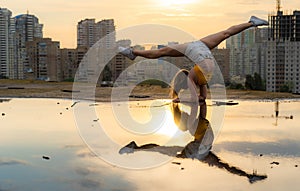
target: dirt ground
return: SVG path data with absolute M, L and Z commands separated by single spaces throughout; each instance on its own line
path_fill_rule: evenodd
M 0 80 L 0 97 L 5 98 L 17 97 L 26 98 L 55 98 L 72 99 L 73 82 L 49 82 L 37 81 L 15 80 Z M 263 91 L 243 90 L 236 90 L 226 89 L 226 95 L 227 99 L 277 99 L 289 99 L 300 98 L 300 95 L 290 94 L 292 93 L 267 92 Z M 163 88 L 159 86 L 143 85 L 145 86 L 136 86 L 133 90 L 130 95 L 132 95 L 132 100 L 145 99 L 165 99 L 169 98 L 169 88 Z M 95 92 L 95 101 L 110 101 L 111 99 L 112 87 L 96 87 Z M 126 92 L 128 89 L 128 87 L 118 87 L 119 92 Z

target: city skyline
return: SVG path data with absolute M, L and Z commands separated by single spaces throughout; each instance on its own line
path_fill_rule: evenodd
M 124 1 L 111 1 L 103 0 L 101 1 L 91 0 L 87 3 L 79 0 L 73 1 L 62 0 L 42 1 L 32 0 L 26 1 L 27 5 L 19 0 L 3 0 L 0 7 L 10 9 L 14 16 L 28 13 L 37 16 L 42 24 L 44 24 L 44 28 L 43 32 L 45 37 L 49 37 L 56 41 L 60 41 L 61 48 L 76 48 L 76 26 L 79 21 L 86 18 L 94 18 L 98 21 L 105 19 L 114 19 L 116 24 L 116 31 L 138 25 L 151 24 L 164 25 L 177 28 L 187 33 L 196 38 L 199 38 L 224 29 L 232 25 L 247 21 L 251 15 L 256 15 L 262 18 L 267 19 L 269 13 L 276 10 L 276 0 L 270 0 L 261 1 L 253 0 L 246 1 L 242 0 L 234 0 L 230 2 L 223 0 L 217 0 L 212 2 L 208 0 L 167 0 L 148 0 L 138 1 L 134 0 L 124 3 Z M 282 1 L 281 6 L 283 11 L 288 10 L 288 11 L 297 10 L 300 6 L 300 2 L 295 0 L 289 1 Z

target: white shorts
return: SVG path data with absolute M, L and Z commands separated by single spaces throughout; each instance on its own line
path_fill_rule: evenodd
M 185 52 L 185 56 L 188 58 L 198 66 L 202 74 L 204 75 L 205 79 L 206 80 L 202 80 L 201 84 L 206 84 L 212 77 L 213 71 L 215 67 L 216 63 L 214 58 L 210 50 L 203 42 L 199 40 L 200 41 L 195 41 L 188 43 Z
M 198 40 L 199 41 L 195 41 L 188 43 L 187 47 L 184 54 L 185 54 L 185 56 L 195 63 L 199 63 L 206 59 L 213 59 L 213 58 L 212 54 L 210 50 L 202 41 Z

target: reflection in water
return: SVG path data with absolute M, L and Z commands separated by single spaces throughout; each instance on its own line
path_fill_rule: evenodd
M 135 190 L 135 186 L 119 173 L 113 171 L 111 167 L 100 161 L 87 147 L 79 136 L 74 124 L 73 111 L 74 103 L 70 100 L 44 99 L 29 99 L 15 98 L 10 101 L 6 101 L 0 104 L 0 191 L 64 191 L 69 190 L 76 191 L 115 190 Z M 72 103 L 73 107 L 70 107 Z
M 192 108 L 190 114 L 185 112 L 180 109 L 179 103 L 172 103 L 171 108 L 174 118 L 175 123 L 180 129 L 184 131 L 188 130 L 192 134 L 194 135 L 194 140 L 189 143 L 184 147 L 176 146 L 162 146 L 155 144 L 146 144 L 139 146 L 133 141 L 124 147 L 120 149 L 119 154 L 129 153 L 139 150 L 157 152 L 166 155 L 179 158 L 189 158 L 196 159 L 211 166 L 214 166 L 227 171 L 233 174 L 240 176 L 247 177 L 250 183 L 266 179 L 268 177 L 265 175 L 258 175 L 254 170 L 252 174 L 244 171 L 237 167 L 229 165 L 228 163 L 222 161 L 216 154 L 211 151 L 212 145 L 214 138 L 213 132 L 209 122 L 206 118 L 207 105 L 204 101 L 200 105 L 200 111 L 197 118 L 190 117 L 194 112 L 198 113 L 198 105 L 193 103 L 184 103 Z
M 0 157 L 0 166 L 11 165 L 26 165 L 29 164 L 25 161 L 20 160 L 16 159 L 1 159 Z
M 214 151 L 218 152 L 222 150 L 226 150 L 231 152 L 235 152 L 239 153 L 246 154 L 251 152 L 252 155 L 257 156 L 263 153 L 266 155 L 286 156 L 287 157 L 300 157 L 299 148 L 300 150 L 300 144 L 298 140 L 293 140 L 284 139 L 274 142 L 261 142 L 239 141 L 223 141 L 220 145 L 220 143 L 215 144 Z M 246 150 L 244 149 L 247 148 Z
M 280 100 L 280 110 L 278 120 L 278 126 L 273 126 L 276 117 L 270 117 L 274 112 L 274 102 L 268 101 L 244 101 L 240 100 L 238 105 L 227 107 L 226 112 L 224 126 L 217 137 L 215 133 L 214 145 L 207 157 L 201 160 L 192 160 L 184 158 L 175 158 L 174 162 L 181 163 L 178 165 L 170 162 L 155 168 L 140 170 L 132 170 L 119 168 L 108 164 L 95 156 L 82 140 L 76 128 L 73 111 L 82 104 L 91 105 L 91 102 L 80 101 L 75 104 L 71 100 L 53 99 L 27 99 L 15 98 L 0 104 L 0 114 L 5 112 L 4 116 L 0 115 L 0 190 L 25 191 L 41 190 L 58 191 L 72 190 L 76 191 L 115 190 L 148 190 L 152 191 L 159 190 L 188 191 L 197 189 L 206 190 L 250 190 L 261 191 L 270 190 L 274 191 L 295 190 L 300 186 L 298 179 L 300 170 L 300 117 L 300 101 Z M 181 144 L 191 142 L 190 132 L 182 132 L 171 144 L 159 140 L 159 135 L 150 137 L 129 135 L 117 131 L 112 123 L 112 114 L 107 112 L 110 107 L 109 103 L 98 103 L 96 109 L 103 111 L 100 116 L 107 118 L 107 126 L 112 129 L 110 133 L 120 140 L 118 150 L 123 146 L 133 140 L 140 144 L 151 143 L 162 144 L 142 147 L 136 154 L 120 156 L 139 160 L 138 155 L 147 150 L 149 155 L 161 157 L 171 156 L 176 157 L 185 147 Z M 260 172 L 268 174 L 268 178 L 253 184 L 247 183 L 252 174 L 252 169 L 256 169 Z M 92 117 L 90 123 L 85 123 L 86 129 L 94 129 L 95 123 Z M 166 123 L 165 128 L 170 131 L 166 135 L 171 136 L 170 130 L 174 131 L 175 125 Z M 232 166 L 239 167 L 243 172 L 237 172 L 237 176 L 227 172 L 236 170 Z M 209 115 L 212 108 L 208 106 L 208 118 L 214 131 L 215 127 Z M 145 114 L 146 107 L 136 108 L 137 113 Z M 139 106 L 150 105 L 148 101 L 139 101 Z M 174 116 L 169 112 L 167 120 L 173 122 Z M 281 117 L 294 115 L 294 119 L 286 119 Z M 49 156 L 51 160 L 43 160 L 42 155 Z M 156 110 L 167 110 L 166 107 L 156 107 Z M 178 138 L 178 137 L 187 135 L 188 139 Z M 179 108 L 184 110 L 183 104 L 179 104 Z M 258 116 L 269 116 L 267 119 Z M 136 101 L 129 104 L 136 105 Z M 104 143 L 103 147 L 110 147 Z M 132 153 L 137 150 L 131 148 Z M 239 173 L 244 175 L 240 178 Z M 213 164 L 213 168 L 208 166 Z M 247 171 L 246 176 L 243 171 Z
M 12 99 L 0 98 L 0 99 L 0 103 L 7 102 L 8 102 Z

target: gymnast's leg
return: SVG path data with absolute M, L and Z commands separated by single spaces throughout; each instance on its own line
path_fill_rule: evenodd
M 218 46 L 221 42 L 230 37 L 243 31 L 244 30 L 249 28 L 253 26 L 253 24 L 251 23 L 245 23 L 233 26 L 223 31 L 207 36 L 199 40 L 206 44 L 209 49 L 212 49 Z
M 232 26 L 227 29 L 222 31 L 208 36 L 201 39 L 200 40 L 207 45 L 209 49 L 212 49 L 216 47 L 223 41 L 228 38 L 245 30 L 251 27 L 258 26 L 268 25 L 268 21 L 252 16 L 250 19 L 250 21 L 246 23 L 242 23 L 242 24 Z
M 184 56 L 184 53 L 187 46 L 187 44 L 177 44 L 179 45 L 166 46 L 162 48 L 158 49 L 150 50 L 138 50 L 136 49 L 119 47 L 119 52 L 125 56 L 133 60 L 138 56 L 139 56 L 150 59 L 154 59 L 167 56 L 174 57 L 180 57 Z

